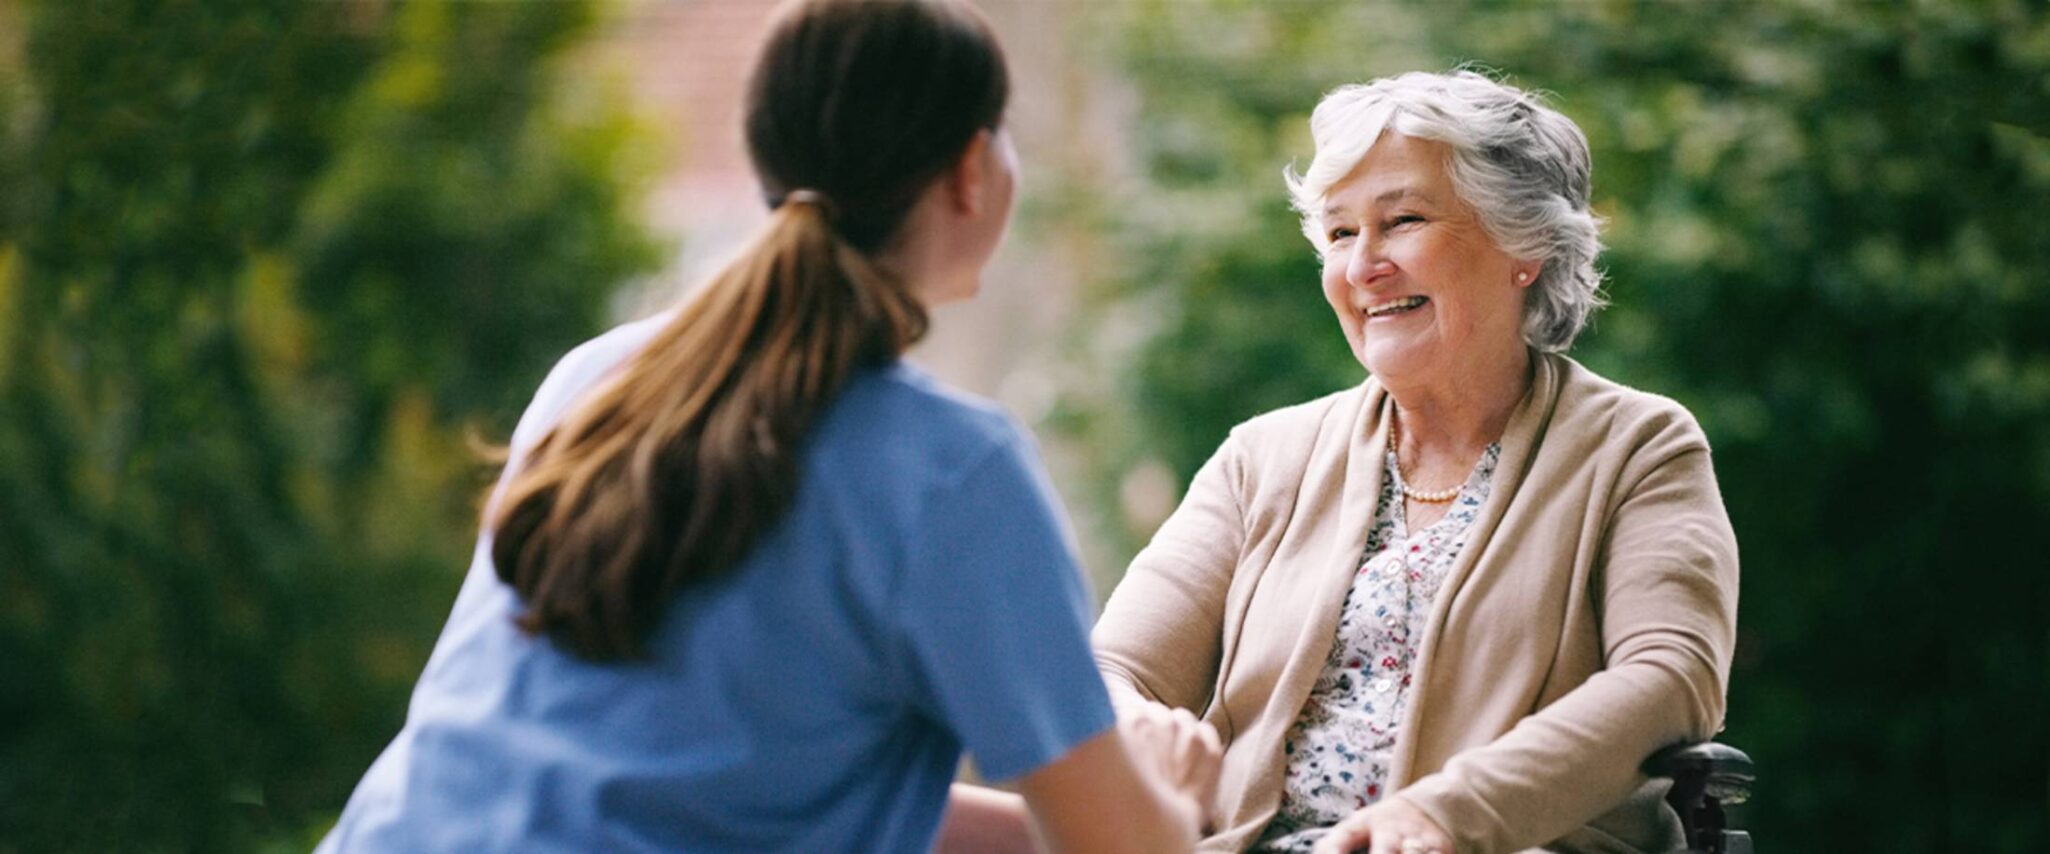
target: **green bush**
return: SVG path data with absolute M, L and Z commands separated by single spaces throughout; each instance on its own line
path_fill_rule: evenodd
M 466 563 L 484 469 L 464 440 L 467 428 L 500 437 L 552 357 L 597 329 L 606 295 L 658 261 L 658 248 L 627 217 L 634 131 L 607 102 L 572 102 L 557 82 L 556 58 L 592 21 L 589 4 L 49 1 L 9 10 L 27 26 L 21 63 L 0 86 L 0 456 L 0 846 L 37 850 L 214 850 L 308 843 L 392 733 Z

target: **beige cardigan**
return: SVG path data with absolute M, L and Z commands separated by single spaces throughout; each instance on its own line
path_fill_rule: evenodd
M 1459 854 L 1513 851 L 1539 845 L 1570 851 L 1656 850 L 1678 843 L 1677 817 L 1660 801 L 1664 785 L 1642 777 L 1639 764 L 1660 746 L 1709 737 L 1721 729 L 1739 578 L 1736 542 L 1720 499 L 1704 434 L 1681 405 L 1604 380 L 1564 356 L 1533 354 L 1533 385 L 1506 425 L 1496 483 L 1434 605 L 1393 761 L 1391 788 L 1451 832 Z M 1200 849 L 1231 852 L 1249 847 L 1278 809 L 1284 773 L 1283 741 L 1325 663 L 1380 489 L 1390 400 L 1371 378 L 1360 387 L 1256 417 L 1233 430 L 1109 599 L 1094 636 L 1099 664 L 1120 704 L 1140 696 L 1199 711 L 1226 741 L 1213 834 Z

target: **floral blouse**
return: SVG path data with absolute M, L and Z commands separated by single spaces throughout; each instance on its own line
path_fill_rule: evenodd
M 1281 808 L 1255 848 L 1261 851 L 1306 851 L 1334 824 L 1384 796 L 1399 725 L 1408 705 L 1412 670 L 1436 594 L 1466 542 L 1467 534 L 1489 492 L 1500 453 L 1499 444 L 1490 444 L 1444 517 L 1419 531 L 1408 531 L 1391 451 L 1362 561 L 1343 607 L 1332 652 L 1285 744 L 1287 767 Z

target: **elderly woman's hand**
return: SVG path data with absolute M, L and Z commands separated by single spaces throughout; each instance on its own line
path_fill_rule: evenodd
M 1397 795 L 1355 812 L 1332 828 L 1314 847 L 1313 854 L 1345 854 L 1363 848 L 1373 854 L 1454 854 L 1450 836 L 1430 817 Z

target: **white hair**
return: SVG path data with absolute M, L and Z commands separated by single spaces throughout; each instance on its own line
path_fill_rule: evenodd
M 1316 154 L 1302 175 L 1286 169 L 1283 174 L 1306 235 L 1321 253 L 1329 244 L 1319 221 L 1328 192 L 1351 172 L 1386 132 L 1442 143 L 1451 149 L 1446 169 L 1459 198 L 1475 211 L 1483 228 L 1502 251 L 1518 259 L 1544 261 L 1524 307 L 1523 336 L 1528 345 L 1547 352 L 1565 351 L 1583 329 L 1593 312 L 1605 304 L 1595 260 L 1600 250 L 1600 218 L 1590 210 L 1591 166 L 1587 138 L 1570 119 L 1540 102 L 1539 96 L 1464 69 L 1447 74 L 1415 72 L 1334 89 L 1321 100 L 1309 120 Z

